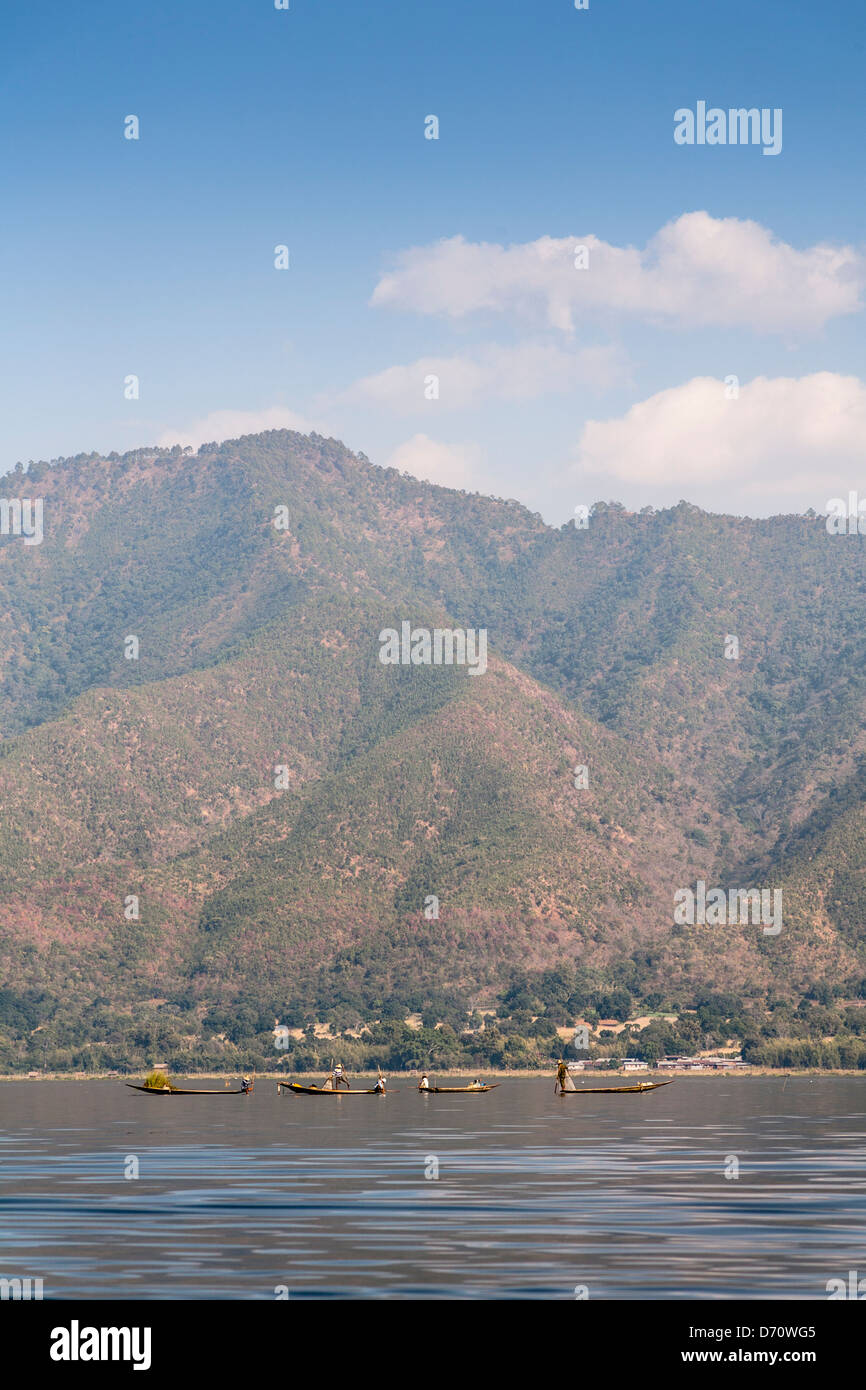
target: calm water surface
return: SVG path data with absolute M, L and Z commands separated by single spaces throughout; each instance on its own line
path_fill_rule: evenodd
M 385 1098 L 278 1097 L 275 1082 L 260 1080 L 252 1097 L 159 1099 L 128 1090 L 120 1081 L 0 1083 L 0 1277 L 43 1277 L 45 1297 L 273 1299 L 282 1285 L 291 1297 L 574 1298 L 576 1286 L 587 1285 L 590 1298 L 826 1298 L 826 1280 L 866 1268 L 866 1076 L 859 1078 L 678 1078 L 674 1085 L 645 1095 L 556 1098 L 551 1078 L 514 1079 L 482 1097 L 418 1096 L 411 1079 Z

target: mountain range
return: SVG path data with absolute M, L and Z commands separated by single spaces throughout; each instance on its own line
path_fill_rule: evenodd
M 0 541 L 0 1029 L 23 1034 L 62 1018 L 71 1035 L 97 1036 L 99 1009 L 135 1015 L 169 1004 L 178 1015 L 239 1020 L 252 1033 L 281 1020 L 372 1018 L 501 1007 L 509 992 L 561 975 L 573 1011 L 620 990 L 647 1008 L 688 1008 L 715 990 L 749 1001 L 798 1001 L 823 990 L 858 998 L 866 971 L 864 867 L 866 759 L 866 575 L 860 536 L 833 535 L 815 514 L 758 519 L 708 514 L 688 504 L 633 514 L 611 501 L 557 529 L 516 502 L 446 489 L 376 465 L 333 439 L 277 430 L 191 450 L 153 448 L 19 465 L 1 481 L 0 497 L 42 499 L 45 538 L 30 545 L 9 526 Z M 782 889 L 784 922 L 775 936 L 758 924 L 676 925 L 674 894 L 699 883 L 728 889 Z M 420 628 L 487 633 L 487 666 L 382 663 L 380 633 Z

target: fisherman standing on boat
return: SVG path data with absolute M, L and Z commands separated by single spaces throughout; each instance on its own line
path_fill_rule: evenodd
M 332 1075 L 334 1089 L 338 1089 L 342 1083 L 347 1089 L 350 1089 L 350 1085 L 345 1075 L 342 1065 L 339 1061 L 334 1068 Z
M 386 1090 L 386 1079 L 380 1072 L 379 1074 L 374 1089 L 375 1092 L 381 1094 L 385 1094 Z
M 558 1064 L 554 1088 L 556 1094 L 558 1083 L 560 1090 L 565 1090 L 565 1081 L 570 1079 L 568 1066 L 564 1059 L 560 1058 Z
M 428 1075 L 425 1071 L 420 1078 L 418 1089 L 421 1090 L 429 1090 L 429 1084 Z
M 243 1094 L 247 1094 L 253 1089 L 253 1083 L 251 1078 L 245 1075 L 242 1080 L 241 1090 Z

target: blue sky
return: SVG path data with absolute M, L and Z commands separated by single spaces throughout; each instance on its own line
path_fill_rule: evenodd
M 372 459 L 456 485 L 517 497 L 556 523 L 598 497 L 659 506 L 684 496 L 706 507 L 762 514 L 823 506 L 829 490 L 857 487 L 866 426 L 862 316 L 865 6 L 845 0 L 828 7 L 797 0 L 703 6 L 688 0 L 592 0 L 586 12 L 566 0 L 293 0 L 287 12 L 267 0 L 152 0 L 145 6 L 47 4 L 7 6 L 2 19 L 0 121 L 5 196 L 0 271 L 3 466 L 24 459 L 218 437 L 285 422 L 336 434 Z M 754 146 L 676 146 L 674 110 L 708 106 L 783 109 L 783 151 L 774 158 Z M 572 268 L 569 248 L 592 238 L 588 270 Z M 275 245 L 290 246 L 291 269 L 274 270 Z M 140 140 L 122 138 L 126 115 L 140 117 Z M 140 399 L 124 400 L 124 377 L 139 376 Z M 424 380 L 436 368 L 440 398 L 424 399 Z M 423 138 L 427 115 L 439 117 L 439 140 Z

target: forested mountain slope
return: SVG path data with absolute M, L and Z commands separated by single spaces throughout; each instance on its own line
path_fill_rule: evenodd
M 549 527 L 517 503 L 454 492 L 376 467 L 335 441 L 280 430 L 186 453 L 178 449 L 53 461 L 7 475 L 0 495 L 44 499 L 44 541 L 0 536 L 0 962 L 0 1030 L 19 1037 L 62 1015 L 95 1035 L 94 998 L 121 1012 L 161 998 L 199 1020 L 204 1010 L 248 1009 L 256 1017 L 415 1009 L 496 1005 L 518 977 L 565 970 L 575 1010 L 625 983 L 635 1001 L 687 1006 L 703 992 L 724 989 L 752 1002 L 772 996 L 794 1005 L 815 988 L 855 993 L 866 971 L 866 909 L 863 888 L 864 567 L 861 537 L 831 536 L 816 516 L 755 520 L 707 515 L 688 505 L 634 515 L 613 504 L 595 506 L 585 529 Z M 673 894 L 699 879 L 726 888 L 783 887 L 784 925 L 776 937 L 755 926 L 675 927 Z M 412 625 L 487 629 L 488 669 L 380 663 L 380 630 Z M 576 767 L 587 766 L 588 786 L 575 786 Z

